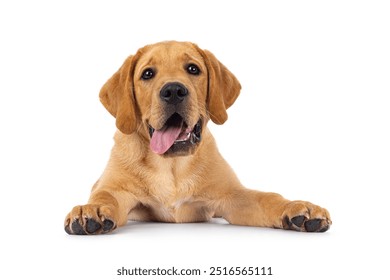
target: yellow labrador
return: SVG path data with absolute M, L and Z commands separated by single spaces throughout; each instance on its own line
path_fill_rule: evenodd
M 278 194 L 251 190 L 243 187 L 230 167 L 218 151 L 214 139 L 206 125 L 210 119 L 217 124 L 223 124 L 227 119 L 227 110 L 234 102 L 238 96 L 241 88 L 237 79 L 211 52 L 201 49 L 193 43 L 169 41 L 146 46 L 138 50 L 136 54 L 128 57 L 120 68 L 106 83 L 100 91 L 100 99 L 104 106 L 116 119 L 117 131 L 114 138 L 115 142 L 107 167 L 92 189 L 88 204 L 74 207 L 65 219 L 65 231 L 70 234 L 95 234 L 108 233 L 132 220 L 170 222 L 179 223 L 208 221 L 213 217 L 222 217 L 232 224 L 240 225 L 279 228 L 311 232 L 324 232 L 331 226 L 330 215 L 326 209 L 305 201 L 290 201 Z

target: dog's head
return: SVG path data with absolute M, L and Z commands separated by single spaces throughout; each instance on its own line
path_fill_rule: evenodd
M 100 92 L 100 99 L 104 106 L 116 119 L 117 128 L 123 133 L 127 134 L 138 133 L 150 141 L 150 147 L 153 152 L 162 155 L 186 155 L 194 152 L 201 141 L 203 129 L 209 119 L 218 124 L 223 124 L 227 119 L 227 109 L 234 103 L 240 92 L 240 84 L 233 74 L 208 51 L 200 49 L 197 45 L 186 42 L 169 41 L 146 46 L 138 50 L 136 54 L 127 58 L 121 68 L 105 83 Z

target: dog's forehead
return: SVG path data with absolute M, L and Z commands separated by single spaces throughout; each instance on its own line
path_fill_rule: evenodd
M 139 64 L 142 68 L 145 65 L 163 65 L 167 66 L 171 64 L 175 65 L 192 61 L 192 62 L 202 64 L 203 58 L 197 50 L 191 43 L 181 42 L 163 42 L 152 45 L 147 46 L 139 51 L 141 54 L 139 60 Z

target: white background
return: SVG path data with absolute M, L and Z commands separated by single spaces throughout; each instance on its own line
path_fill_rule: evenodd
M 131 278 L 115 274 L 120 267 L 167 268 L 198 268 L 204 271 L 213 266 L 272 266 L 273 276 L 231 277 L 223 276 L 179 277 L 175 279 L 349 279 L 384 279 L 388 276 L 389 240 L 388 190 L 390 185 L 390 11 L 385 1 L 149 1 L 9 1 L 0 3 L 0 156 L 1 258 L 0 279 L 110 279 Z M 63 219 L 72 207 L 86 202 L 92 185 L 102 172 L 113 144 L 114 120 L 98 101 L 98 93 L 101 86 L 119 67 L 127 56 L 146 44 L 171 39 L 197 42 L 199 46 L 210 50 L 235 74 L 242 84 L 241 96 L 229 111 L 229 121 L 223 126 L 210 125 L 221 151 L 246 186 L 260 190 L 278 192 L 288 198 L 308 200 L 328 208 L 334 223 L 328 232 L 321 234 L 298 233 L 280 230 L 231 226 L 219 221 L 208 224 L 168 224 L 132 223 L 112 234 L 101 236 L 68 236 L 63 229 Z M 169 279 L 143 276 L 138 279 Z

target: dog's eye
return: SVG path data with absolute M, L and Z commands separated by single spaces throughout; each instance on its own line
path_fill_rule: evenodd
M 194 64 L 189 64 L 187 67 L 187 72 L 190 74 L 194 75 L 198 75 L 200 74 L 200 70 L 199 67 Z
M 155 74 L 153 69 L 149 68 L 148 68 L 144 70 L 141 76 L 142 79 L 145 80 L 151 79 L 154 75 Z

